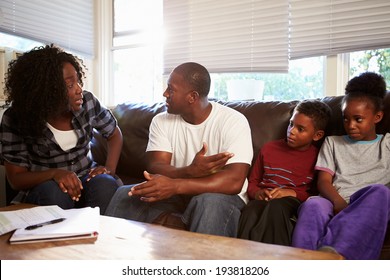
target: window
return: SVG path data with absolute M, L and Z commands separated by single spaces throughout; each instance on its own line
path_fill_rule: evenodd
M 288 72 L 288 41 L 289 9 L 288 0 L 259 1 L 247 0 L 183 0 L 165 0 L 163 14 L 164 20 L 164 27 L 167 39 L 164 43 L 164 73 L 168 74 L 175 67 L 184 61 L 195 61 L 205 66 L 211 72 L 217 73 L 230 72 Z
M 39 42 L 25 38 L 4 33 L 0 33 L 0 37 L 1 47 L 4 47 L 22 52 L 24 52 L 38 46 L 42 46 L 43 44 Z
M 162 1 L 150 0 L 135 1 L 119 0 L 114 0 L 114 22 L 113 49 L 113 81 L 114 93 L 109 101 L 110 105 L 126 102 L 127 101 L 152 103 L 161 98 L 162 92 L 162 44 L 163 40 L 162 23 Z
M 222 100 L 290 100 L 314 98 L 324 97 L 323 79 L 324 75 L 323 70 L 323 65 L 324 61 L 323 57 L 314 57 L 305 59 L 293 60 L 290 61 L 290 69 L 289 73 L 282 73 L 278 74 L 272 73 L 241 73 L 211 74 L 212 78 L 212 87 L 210 92 L 210 96 Z
M 1 41 L 0 50 L 0 101 L 4 102 L 6 98 L 4 94 L 4 76 L 6 72 L 8 67 L 8 63 L 12 60 L 17 58 L 17 55 L 30 50 L 36 47 L 42 46 L 46 45 L 44 43 L 36 41 L 26 38 L 5 33 L 0 33 L 0 43 Z M 84 89 L 90 89 L 91 81 L 91 75 L 92 73 L 87 70 L 91 69 L 92 61 L 80 54 L 64 49 L 65 51 L 70 52 L 76 55 L 81 59 L 82 59 L 87 69 L 86 74 L 86 79 L 84 79 Z
M 389 23 L 389 2 L 384 0 L 368 1 L 357 1 L 353 8 L 348 0 L 332 1 L 303 1 L 289 0 L 290 29 L 286 33 L 290 34 L 290 56 L 288 73 L 265 73 L 245 71 L 238 73 L 219 71 L 215 72 L 204 64 L 210 70 L 212 78 L 210 97 L 225 100 L 243 99 L 248 100 L 285 100 L 321 97 L 327 95 L 343 95 L 346 81 L 359 70 L 353 64 L 356 60 L 359 66 L 365 62 L 355 58 L 356 54 L 351 53 L 351 73 L 349 73 L 349 53 L 341 53 L 361 49 L 372 49 L 373 46 L 388 45 Z M 153 20 L 162 18 L 157 14 L 169 12 L 175 14 L 174 20 L 168 20 L 168 24 L 178 27 L 179 39 L 187 40 L 189 34 L 199 36 L 204 34 L 191 29 L 185 19 L 195 15 L 201 16 L 205 26 L 214 27 L 208 20 L 216 20 L 210 11 L 216 7 L 217 12 L 221 5 L 219 1 L 214 1 L 211 6 L 209 1 L 179 0 L 166 0 L 163 5 L 173 5 L 173 9 L 167 9 L 158 1 L 159 5 L 154 5 L 155 11 L 146 13 L 144 9 L 150 2 L 143 5 L 136 0 L 129 4 L 122 0 L 112 0 L 116 3 L 113 10 L 128 11 L 131 4 L 132 13 L 145 15 L 141 18 L 134 16 L 130 19 L 136 21 L 124 30 L 134 35 L 132 45 L 115 46 L 120 33 L 114 34 L 114 54 L 121 52 L 124 56 L 115 60 L 115 95 L 121 91 L 121 101 L 161 101 L 165 76 L 161 79 L 161 71 L 162 63 L 158 56 L 166 56 L 157 45 L 164 42 L 156 40 L 147 47 L 145 43 L 145 37 L 137 36 L 145 26 L 150 26 L 155 21 L 154 30 L 149 36 L 160 39 L 162 34 L 161 23 Z M 272 12 L 274 5 L 278 5 L 284 1 L 274 1 L 273 3 L 261 2 Z M 237 5 L 238 1 L 223 1 L 223 9 L 226 13 L 226 7 Z M 172 47 L 180 54 L 183 47 L 179 41 Z M 209 7 L 205 15 L 201 7 L 205 2 Z M 385 65 L 387 60 L 382 56 L 378 61 L 380 65 Z M 181 63 L 187 59 L 184 51 Z M 128 60 L 139 61 L 131 65 Z M 149 52 L 149 56 L 144 56 L 143 52 Z M 378 71 L 386 77 L 384 70 Z M 126 84 L 127 88 L 122 88 L 121 83 Z M 127 68 L 126 72 L 118 70 Z M 370 57 L 370 65 L 374 62 Z M 362 32 L 369 35 L 361 36 Z M 185 33 L 179 32 L 187 29 Z M 147 21 L 147 25 L 141 23 Z
M 90 57 L 94 56 L 94 0 L 69 0 L 65 1 L 59 0 L 44 1 L 8 0 L 2 0 L 0 3 L 0 30 L 6 33 L 16 35 L 25 38 L 29 38 L 40 42 L 56 44 L 73 52 L 82 54 Z
M 4 102 L 6 98 L 4 94 L 4 80 L 5 74 L 7 70 L 9 62 L 17 57 L 17 55 L 25 51 L 27 51 L 37 46 L 43 45 L 41 43 L 31 40 L 3 33 L 0 32 L 0 43 L 1 41 L 0 50 L 0 81 L 1 79 L 0 88 L 0 102 Z
M 114 0 L 113 17 L 113 87 L 114 94 L 109 97 L 109 105 L 127 102 L 145 102 L 150 103 L 164 100 L 162 95 L 165 87 L 164 81 L 168 77 L 162 73 L 163 63 L 162 59 L 163 35 L 162 23 L 163 1 L 138 1 Z M 211 73 L 212 83 L 209 96 L 223 100 L 246 99 L 251 100 L 287 100 L 320 97 L 324 95 L 323 82 L 323 67 L 324 61 L 323 57 L 317 57 L 304 59 L 293 60 L 289 62 L 290 73 L 252 73 L 248 72 L 238 73 Z
M 356 76 L 361 73 L 367 71 L 371 71 L 379 73 L 385 78 L 388 88 L 390 87 L 390 48 L 386 49 L 382 49 L 370 50 L 354 52 L 350 54 L 350 65 L 349 78 Z
M 326 95 L 339 95 L 344 93 L 345 84 L 349 78 L 362 71 L 368 70 L 379 71 L 390 86 L 389 62 L 389 46 L 390 2 L 385 0 L 369 0 L 355 1 L 358 7 L 352 6 L 348 0 L 332 1 L 315 1 L 280 0 L 276 1 L 260 1 L 271 11 L 275 12 L 273 6 L 285 2 L 289 3 L 290 20 L 297 21 L 289 28 L 300 30 L 299 34 L 290 37 L 290 59 L 288 63 L 289 73 L 271 73 L 240 71 L 230 72 L 210 69 L 212 76 L 212 86 L 210 97 L 226 100 L 244 99 L 249 100 L 285 100 L 320 97 Z M 96 34 L 94 48 L 98 53 L 93 60 L 87 59 L 78 53 L 71 51 L 83 59 L 88 69 L 84 88 L 93 91 L 103 103 L 110 107 L 123 102 L 145 102 L 149 103 L 161 101 L 167 75 L 163 75 L 163 47 L 164 39 L 163 20 L 164 4 L 171 3 L 182 6 L 191 3 L 212 5 L 213 9 L 221 1 L 228 6 L 236 7 L 237 1 L 176 0 L 109 0 L 105 1 L 83 0 L 82 9 L 88 11 L 96 7 L 94 15 L 89 14 L 87 22 L 97 16 L 95 21 L 96 32 L 87 31 L 82 28 L 72 28 Z M 5 47 L 23 50 L 31 49 L 36 43 L 31 44 L 24 38 L 23 49 L 11 40 L 6 39 L 0 34 L 1 49 Z M 28 1 L 15 1 L 5 0 L 3 11 L 9 10 L 13 3 L 30 5 Z M 341 48 L 343 41 L 353 45 L 356 49 Z M 335 17 L 329 17 L 326 13 L 333 10 L 338 12 Z M 48 1 L 48 9 L 58 6 L 54 2 Z M 46 29 L 35 34 L 50 35 Z M 78 44 L 82 40 L 71 40 L 72 44 Z M 342 51 L 357 51 L 352 53 L 338 54 Z M 312 57 L 302 59 L 309 51 Z M 368 32 L 370 36 L 362 35 L 361 31 Z M 0 29 L 4 30 L 2 24 L 6 21 L 0 22 Z M 334 30 L 341 30 L 337 34 L 333 36 Z M 66 4 L 63 11 L 68 9 L 70 4 Z M 348 35 L 345 41 L 340 35 Z M 331 38 L 335 40 L 326 42 L 326 38 Z M 88 83 L 92 76 L 94 84 Z M 77 20 L 85 17 L 76 15 Z M 213 19 L 208 13 L 206 19 Z M 373 47 L 384 48 L 376 51 Z M 195 10 L 197 14 L 202 14 L 200 10 Z M 71 0 L 70 3 L 79 3 L 75 0 Z M 321 40 L 319 35 L 325 35 Z M 323 26 L 318 29 L 317 24 Z M 81 43 L 82 46 L 90 45 Z M 347 20 L 345 25 L 343 19 Z

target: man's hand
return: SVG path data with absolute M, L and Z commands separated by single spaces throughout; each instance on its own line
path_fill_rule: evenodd
M 165 176 L 161 175 L 153 175 L 144 170 L 144 177 L 148 180 L 133 187 L 129 193 L 129 196 L 140 196 L 141 201 L 149 202 L 153 202 L 163 200 L 169 198 L 177 193 L 175 184 L 175 180 Z
M 190 166 L 189 167 L 193 178 L 200 177 L 204 177 L 217 172 L 223 168 L 226 164 L 229 159 L 235 155 L 227 152 L 220 153 L 213 155 L 209 156 L 205 156 L 208 148 L 206 143 L 203 143 L 201 150 L 196 154 Z
M 81 191 L 83 188 L 82 184 L 80 180 L 74 172 L 69 171 L 60 169 L 56 169 L 53 178 L 55 182 L 57 182 L 61 190 L 69 195 L 74 201 L 78 201 L 81 195 Z

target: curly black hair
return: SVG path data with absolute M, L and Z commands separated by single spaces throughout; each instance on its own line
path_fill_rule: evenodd
M 7 97 L 7 102 L 12 103 L 10 108 L 14 128 L 23 136 L 37 137 L 42 136 L 43 129 L 46 125 L 48 118 L 58 115 L 68 103 L 67 87 L 63 75 L 63 64 L 67 62 L 74 66 L 76 70 L 79 82 L 82 87 L 83 83 L 82 80 L 85 76 L 83 61 L 75 56 L 52 44 L 35 48 L 23 54 L 16 59 L 10 62 L 5 78 L 5 93 Z
M 372 105 L 375 112 L 381 111 L 383 106 L 383 100 L 385 96 L 386 92 L 386 83 L 383 77 L 377 73 L 371 72 L 365 72 L 351 79 L 347 84 L 345 90 L 345 96 L 343 99 L 343 103 L 351 99 L 364 99 L 370 101 Z

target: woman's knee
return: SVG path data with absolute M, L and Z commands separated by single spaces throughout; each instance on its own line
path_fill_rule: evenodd
M 40 205 L 57 205 L 64 209 L 69 209 L 74 207 L 74 202 L 67 193 L 64 193 L 59 187 L 57 183 L 53 180 L 49 180 L 42 183 L 36 186 L 30 190 L 26 198 L 25 202 Z
M 108 174 L 100 174 L 90 179 L 86 184 L 88 184 L 88 187 L 92 188 L 96 188 L 98 189 L 104 187 L 104 188 L 108 188 L 114 190 L 116 190 L 119 186 L 117 181 L 116 178 L 115 178 Z

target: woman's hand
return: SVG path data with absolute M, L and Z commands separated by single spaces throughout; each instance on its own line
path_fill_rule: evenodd
M 97 167 L 90 169 L 89 173 L 88 174 L 88 178 L 86 180 L 87 182 L 93 178 L 94 177 L 101 174 L 111 174 L 111 171 L 109 170 L 104 166 L 97 166 Z
M 74 172 L 66 170 L 58 169 L 57 168 L 54 174 L 53 179 L 58 184 L 60 188 L 64 193 L 68 193 L 68 194 L 74 201 L 78 201 L 81 196 L 81 191 L 83 188 L 82 184 L 80 180 Z

